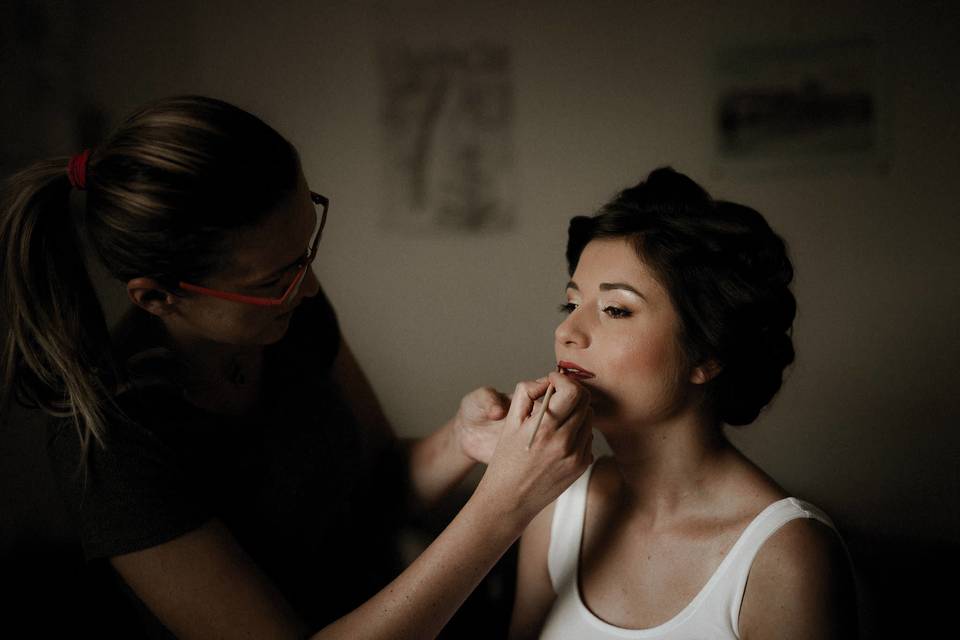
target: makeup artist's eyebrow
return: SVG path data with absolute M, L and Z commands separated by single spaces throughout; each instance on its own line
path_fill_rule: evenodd
M 638 296 L 645 301 L 647 300 L 645 296 L 633 287 L 625 283 L 601 283 L 599 286 L 600 291 L 623 290 L 628 291 Z

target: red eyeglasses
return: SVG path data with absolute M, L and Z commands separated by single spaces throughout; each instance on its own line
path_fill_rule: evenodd
M 231 301 L 260 306 L 282 306 L 295 297 L 299 291 L 307 271 L 316 257 L 318 247 L 326 220 L 329 203 L 328 198 L 322 195 L 311 191 L 310 196 L 315 206 L 320 208 L 319 215 L 319 225 L 307 249 L 306 253 L 297 265 L 297 270 L 296 274 L 282 295 L 278 297 L 271 297 L 255 296 L 212 289 L 179 281 L 178 286 L 185 291 Z

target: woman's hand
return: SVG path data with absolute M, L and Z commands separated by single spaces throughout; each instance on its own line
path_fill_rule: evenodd
M 454 420 L 456 440 L 461 451 L 473 461 L 488 464 L 492 457 L 503 428 L 510 403 L 510 398 L 490 387 L 483 387 L 468 393 L 461 401 L 459 409 Z
M 565 490 L 593 462 L 590 420 L 589 392 L 580 383 L 557 372 L 552 372 L 546 379 L 518 383 L 493 456 L 474 496 L 485 501 L 494 501 L 499 514 L 517 513 L 524 525 Z M 556 388 L 539 429 L 530 443 L 540 406 L 539 401 L 551 384 Z

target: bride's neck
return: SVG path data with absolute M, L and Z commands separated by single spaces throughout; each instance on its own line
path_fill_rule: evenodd
M 622 425 L 604 435 L 613 453 L 624 499 L 637 508 L 655 514 L 672 512 L 708 498 L 718 476 L 721 464 L 732 448 L 724 436 L 720 425 L 695 411 L 673 417 L 669 420 L 652 424 L 628 426 Z

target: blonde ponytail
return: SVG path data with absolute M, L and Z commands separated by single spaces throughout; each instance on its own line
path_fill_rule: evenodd
M 3 346 L 0 409 L 4 413 L 14 399 L 27 406 L 37 407 L 54 416 L 72 418 L 79 434 L 84 455 L 93 439 L 103 446 L 105 440 L 105 425 L 109 415 L 117 411 L 113 395 L 119 376 L 113 360 L 108 331 L 102 310 L 86 268 L 79 232 L 70 215 L 69 198 L 71 187 L 67 173 L 67 158 L 59 158 L 35 163 L 7 179 L 0 194 L 0 299 L 7 328 Z

